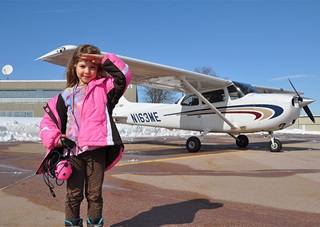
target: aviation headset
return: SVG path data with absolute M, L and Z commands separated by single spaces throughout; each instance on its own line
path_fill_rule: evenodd
M 52 151 L 51 152 L 45 162 L 44 169 L 43 177 L 44 181 L 49 188 L 50 191 L 53 197 L 57 197 L 56 196 L 53 190 L 54 186 L 50 179 L 51 178 L 55 179 L 58 186 L 61 186 L 64 182 L 66 180 L 69 178 L 72 172 L 72 167 L 70 161 L 70 150 L 68 147 L 68 152 L 66 156 L 63 156 L 60 151 L 56 150 Z

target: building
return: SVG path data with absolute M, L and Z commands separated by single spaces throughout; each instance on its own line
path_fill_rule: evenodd
M 315 120 L 315 123 L 314 123 L 310 120 L 308 116 L 300 116 L 296 121 L 294 125 L 290 126 L 289 129 L 298 129 L 306 131 L 320 131 L 320 116 L 314 116 Z
M 48 100 L 52 98 L 65 88 L 66 82 L 65 80 L 10 80 L 0 80 L 0 117 L 42 117 L 44 114 L 43 106 Z M 137 99 L 136 86 L 130 85 L 125 94 L 126 99 L 130 101 L 136 101 Z

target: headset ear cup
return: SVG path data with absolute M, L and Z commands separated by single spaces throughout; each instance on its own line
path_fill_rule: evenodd
M 67 180 L 70 176 L 72 173 L 72 167 L 70 161 L 66 160 L 62 160 L 57 164 L 54 173 L 55 171 L 55 175 L 58 180 Z

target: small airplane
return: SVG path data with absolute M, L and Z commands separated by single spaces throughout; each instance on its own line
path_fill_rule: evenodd
M 202 133 L 198 136 L 192 136 L 186 140 L 186 149 L 190 152 L 198 152 L 201 147 L 201 140 L 210 132 L 226 133 L 233 137 L 239 148 L 247 148 L 249 140 L 245 133 L 266 132 L 270 140 L 268 147 L 271 152 L 279 152 L 282 148 L 282 143 L 274 137 L 273 131 L 281 130 L 294 124 L 303 108 L 311 120 L 316 122 L 308 106 L 314 100 L 301 97 L 293 85 L 289 79 L 294 91 L 252 85 L 210 76 L 203 74 L 136 59 L 117 55 L 128 64 L 133 74 L 131 83 L 137 85 L 180 92 L 186 94 L 174 104 L 144 103 L 129 102 L 122 97 L 113 112 L 113 117 L 117 123 L 136 125 L 162 127 L 170 129 L 179 129 L 197 131 Z M 58 48 L 36 59 L 46 61 L 57 65 L 66 66 L 76 46 L 68 45 Z

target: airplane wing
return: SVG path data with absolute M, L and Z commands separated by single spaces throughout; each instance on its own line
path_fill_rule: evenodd
M 195 89 L 200 92 L 212 89 L 221 88 L 230 85 L 232 81 L 210 76 L 203 74 L 185 70 L 168 66 L 150 62 L 127 57 L 118 55 L 123 60 L 128 64 L 133 74 L 131 82 L 133 84 L 161 89 L 183 92 L 187 93 L 191 90 L 181 81 L 185 80 Z M 65 45 L 54 50 L 36 59 L 37 60 L 42 60 L 54 64 L 66 67 L 72 56 L 73 51 L 77 48 L 77 46 L 71 45 Z M 287 90 L 276 88 L 254 85 L 261 93 L 277 93 L 296 94 L 295 91 Z M 304 93 L 300 92 L 298 93 L 302 95 Z
M 196 89 L 201 92 L 207 90 L 211 89 L 220 88 L 230 85 L 232 81 L 227 80 L 202 74 L 194 72 L 176 68 L 154 63 L 136 59 L 118 55 L 120 58 L 128 64 L 133 74 L 131 82 L 133 84 L 161 89 L 176 91 L 181 92 L 186 92 L 190 91 L 182 82 L 182 80 L 186 80 Z M 58 48 L 36 59 L 37 60 L 42 60 L 54 64 L 62 66 L 67 66 L 68 63 L 76 46 L 71 45 L 67 45 Z
M 152 87 L 160 89 L 170 90 L 182 92 L 186 92 L 190 91 L 182 82 L 183 79 L 187 80 L 194 88 L 201 92 L 210 89 L 221 88 L 229 85 L 232 83 L 231 81 L 194 72 L 176 68 L 159 64 L 154 63 L 131 58 L 120 56 L 129 66 L 133 73 L 133 77 L 131 83 L 143 86 Z

